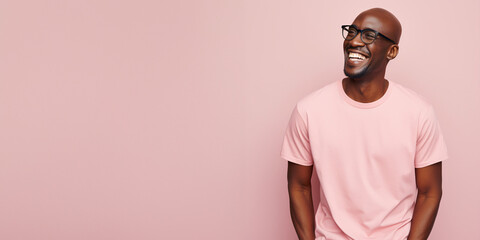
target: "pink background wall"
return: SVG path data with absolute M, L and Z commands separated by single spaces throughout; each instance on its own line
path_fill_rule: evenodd
M 431 240 L 480 239 L 479 135 L 480 131 L 480 1 L 299 1 L 272 0 L 268 1 L 113 1 L 15 1 L 0 2 L 0 239 L 70 240 L 83 239 L 225 239 L 234 240 L 257 239 L 296 239 L 289 215 L 285 161 L 278 156 L 285 128 L 294 105 L 301 97 L 343 76 L 342 67 L 343 58 L 340 25 L 350 23 L 360 11 L 373 7 L 384 7 L 397 15 L 404 27 L 398 58 L 390 63 L 386 77 L 415 90 L 431 100 L 434 105 L 449 148 L 450 159 L 444 163 L 444 195 Z

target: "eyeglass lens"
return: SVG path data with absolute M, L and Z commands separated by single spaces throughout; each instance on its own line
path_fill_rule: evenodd
M 361 38 L 364 43 L 369 44 L 367 43 L 372 43 L 376 38 L 376 34 L 374 31 L 370 30 L 367 29 L 367 30 L 362 31 Z M 343 37 L 347 40 L 351 40 L 356 37 L 357 33 L 358 35 L 358 31 L 356 28 L 352 27 L 346 27 L 342 29 Z

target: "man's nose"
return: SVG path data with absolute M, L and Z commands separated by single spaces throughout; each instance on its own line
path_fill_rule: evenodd
M 353 47 L 364 46 L 365 44 L 361 39 L 361 33 L 358 33 L 355 37 L 354 39 L 350 40 L 350 44 L 352 48 Z

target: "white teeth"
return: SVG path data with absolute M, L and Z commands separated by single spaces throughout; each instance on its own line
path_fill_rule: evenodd
M 362 54 L 350 52 L 349 54 L 349 58 L 354 58 L 362 60 L 366 59 L 365 58 L 365 56 L 361 55 Z

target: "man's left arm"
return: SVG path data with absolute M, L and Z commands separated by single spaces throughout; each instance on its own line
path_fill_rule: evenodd
M 424 167 L 415 169 L 416 179 L 416 184 L 418 189 L 418 193 L 411 223 L 410 233 L 407 240 L 426 240 L 428 237 L 433 227 L 434 223 L 439 207 L 442 194 L 442 162 L 440 162 Z

